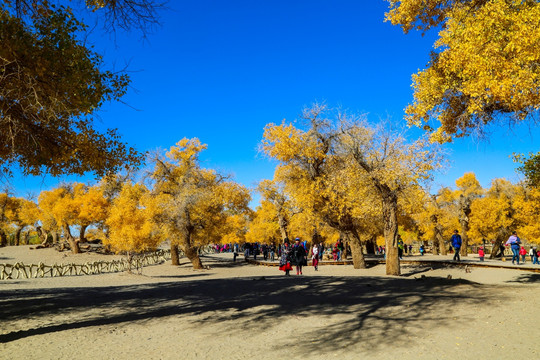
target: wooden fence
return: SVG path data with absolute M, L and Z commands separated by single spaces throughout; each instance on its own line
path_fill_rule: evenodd
M 140 273 L 144 266 L 152 265 L 164 262 L 170 258 L 170 250 L 160 250 L 153 253 L 133 257 L 130 262 L 126 259 L 107 261 L 97 261 L 89 263 L 79 264 L 62 264 L 46 265 L 42 263 L 36 264 L 25 264 L 21 262 L 13 264 L 0 264 L 0 280 L 26 278 L 36 278 L 66 276 L 88 275 L 119 272 L 130 270 L 136 270 Z

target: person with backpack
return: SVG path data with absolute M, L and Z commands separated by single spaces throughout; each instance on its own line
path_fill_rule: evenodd
M 461 261 L 460 258 L 460 254 L 459 254 L 462 243 L 462 240 L 460 235 L 459 234 L 458 230 L 454 230 L 454 233 L 451 238 L 450 241 L 455 253 L 453 259 L 455 261 Z
M 517 265 L 519 265 L 519 254 L 521 241 L 517 235 L 516 231 L 514 231 L 507 241 L 505 245 L 510 246 L 513 254 L 512 260 L 512 264 L 514 264 L 516 260 L 517 261 Z

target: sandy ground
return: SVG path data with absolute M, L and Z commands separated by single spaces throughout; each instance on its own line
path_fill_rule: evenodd
M 146 267 L 142 276 L 123 273 L 56 278 L 4 280 L 0 282 L 0 359 L 334 359 L 481 359 L 540 358 L 539 318 L 540 274 L 512 269 L 471 268 L 468 274 L 463 267 L 403 265 L 401 277 L 385 276 L 384 264 L 357 271 L 350 266 L 321 266 L 318 272 L 306 267 L 303 276 L 286 277 L 274 267 L 249 265 L 243 262 L 233 263 L 231 254 L 205 256 L 202 261 L 211 269 L 194 272 L 184 258 L 180 266 L 165 264 Z M 41 262 L 48 264 L 92 261 L 110 257 L 92 254 L 70 255 L 59 254 L 50 249 L 31 250 L 23 246 L 0 248 L 0 263 Z

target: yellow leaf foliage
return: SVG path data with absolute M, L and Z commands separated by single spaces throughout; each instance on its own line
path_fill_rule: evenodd
M 508 181 L 504 179 L 494 179 L 484 198 L 474 199 L 471 206 L 470 225 L 469 234 L 473 242 L 480 243 L 485 239 L 490 241 L 494 240 L 498 237 L 507 237 L 511 232 L 517 228 L 518 222 L 515 216 L 515 209 L 514 200 L 517 188 Z
M 518 231 L 520 236 L 530 242 L 540 244 L 540 188 L 521 188 L 521 189 L 515 199 L 514 205 L 516 210 L 516 217 L 520 224 Z
M 500 0 L 462 1 L 438 0 L 429 1 L 419 0 L 409 0 L 397 1 L 391 0 L 387 18 L 395 24 L 401 24 L 406 31 L 415 26 L 426 29 L 434 25 L 444 22 L 440 37 L 435 45 L 440 51 L 433 55 L 428 68 L 413 76 L 414 102 L 406 109 L 408 122 L 429 130 L 437 129 L 432 135 L 432 140 L 442 142 L 474 132 L 482 133 L 483 126 L 497 118 L 501 114 L 510 114 L 517 120 L 523 120 L 540 109 L 540 93 L 537 88 L 540 80 L 540 2 L 531 0 Z M 433 125 L 432 120 L 440 125 Z
M 269 201 L 263 199 L 255 211 L 252 221 L 249 223 L 248 230 L 245 236 L 246 241 L 251 243 L 255 242 L 268 243 L 279 243 L 281 239 L 280 232 L 275 205 Z
M 156 165 L 151 177 L 155 180 L 154 192 L 159 196 L 155 197 L 163 210 L 161 221 L 171 242 L 182 245 L 184 249 L 198 247 L 209 243 L 221 241 L 223 236 L 229 232 L 231 223 L 230 216 L 249 212 L 248 204 L 250 197 L 249 190 L 243 186 L 227 179 L 214 171 L 201 168 L 199 164 L 199 153 L 208 147 L 196 138 L 180 140 L 167 154 L 168 160 L 158 156 L 155 160 Z
M 110 214 L 106 221 L 108 228 L 108 236 L 103 242 L 117 252 L 133 252 L 138 253 L 153 250 L 164 240 L 164 233 L 154 219 L 159 216 L 162 210 L 158 201 L 155 197 L 151 195 L 144 185 L 127 182 L 124 185 L 118 197 L 114 199 L 110 210 Z

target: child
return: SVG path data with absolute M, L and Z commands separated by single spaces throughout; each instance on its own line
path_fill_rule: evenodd
M 524 263 L 525 265 L 525 261 L 527 253 L 526 249 L 522 246 L 521 247 L 519 251 L 519 255 L 521 255 L 523 265 Z
M 319 248 L 317 244 L 315 244 L 312 249 L 312 264 L 314 267 L 315 271 L 318 271 L 319 250 Z
M 478 251 L 478 253 L 480 261 L 484 262 L 482 261 L 484 261 L 484 257 L 485 255 L 483 247 L 480 247 Z

